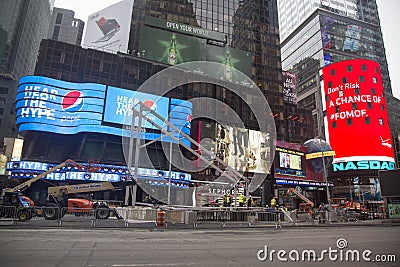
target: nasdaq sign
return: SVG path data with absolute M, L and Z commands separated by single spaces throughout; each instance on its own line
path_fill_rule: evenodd
M 333 163 L 333 171 L 336 172 L 341 171 L 362 170 L 392 170 L 395 168 L 395 164 L 393 162 L 385 161 L 377 161 L 372 160 L 368 161 L 353 161 L 347 162 Z

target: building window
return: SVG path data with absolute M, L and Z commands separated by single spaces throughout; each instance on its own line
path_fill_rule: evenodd
M 357 103 L 353 103 L 352 105 L 352 109 L 355 110 L 357 110 L 358 106 Z
M 53 33 L 53 37 L 52 38 L 56 40 L 58 40 L 58 38 L 60 30 L 60 26 L 55 26 L 54 29 Z
M 7 95 L 8 93 L 8 88 L 6 87 L 0 87 L 0 94 L 2 94 Z
M 63 15 L 62 13 L 57 13 L 56 22 L 54 23 L 58 24 L 61 24 Z
M 349 120 L 348 118 L 346 122 L 348 126 L 351 126 L 352 124 L 352 120 L 350 117 Z
M 360 89 L 359 88 L 355 88 L 354 91 L 355 94 L 360 94 Z
M 342 90 L 338 92 L 338 95 L 339 97 L 343 97 L 343 91 Z
M 335 106 L 335 112 L 338 113 L 340 112 L 340 106 Z
M 342 78 L 342 82 L 343 84 L 347 83 L 347 78 L 345 77 Z
M 382 118 L 379 119 L 379 124 L 382 126 L 384 126 L 384 122 Z
M 372 102 L 368 102 L 367 105 L 368 108 L 371 109 L 372 109 Z
M 335 69 L 332 69 L 331 72 L 331 76 L 335 76 L 336 73 Z
M 365 80 L 364 76 L 362 74 L 359 78 L 360 82 L 364 82 Z
M 336 128 L 336 121 L 333 121 L 332 124 L 332 128 Z
M 347 67 L 347 72 L 352 72 L 352 67 L 353 66 L 349 65 Z
M 376 90 L 373 88 L 371 88 L 371 94 L 374 95 L 376 94 Z
M 362 64 L 362 70 L 365 71 L 367 70 L 367 68 L 365 64 Z
M 365 124 L 370 124 L 370 119 L 371 118 L 367 117 L 365 119 Z
M 377 78 L 375 77 L 373 77 L 373 83 L 377 84 L 375 83 L 377 83 Z

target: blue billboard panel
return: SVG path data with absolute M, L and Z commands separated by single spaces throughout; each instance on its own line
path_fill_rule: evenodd
M 107 122 L 119 124 L 131 125 L 132 117 L 132 108 L 134 105 L 136 110 L 139 110 L 139 106 L 136 105 L 139 101 L 143 103 L 151 109 L 159 114 L 164 118 L 168 118 L 169 99 L 168 98 L 145 93 L 128 90 L 109 86 L 107 92 L 104 115 L 104 121 Z M 162 126 L 163 124 L 160 120 L 151 114 L 149 114 L 148 117 L 157 124 Z M 143 121 L 142 127 L 155 129 L 157 128 L 152 125 L 147 121 Z M 135 126 L 139 125 L 136 117 Z
M 89 168 L 89 163 L 78 163 L 79 167 L 66 166 L 48 175 L 43 179 L 57 181 L 62 181 L 71 180 L 97 182 L 103 181 L 118 182 L 130 181 L 133 177 L 129 175 L 128 170 L 126 166 L 115 165 L 95 164 L 98 169 L 96 172 L 90 172 L 84 171 Z M 138 168 L 138 179 L 145 179 L 148 184 L 162 186 L 168 185 L 169 178 L 171 180 L 171 187 L 187 187 L 191 179 L 191 174 L 172 171 L 170 175 L 169 171 L 143 168 Z M 24 161 L 11 161 L 7 163 L 6 170 L 11 173 L 10 178 L 21 178 L 30 179 L 50 169 L 56 165 L 54 164 L 42 162 Z
M 87 83 L 70 83 L 44 77 L 36 76 L 27 76 L 20 79 L 16 100 L 17 120 L 17 124 L 29 123 L 33 122 L 43 124 L 66 127 L 74 127 L 87 124 L 101 124 L 106 85 Z
M 101 133 L 129 137 L 130 131 L 121 126 L 130 122 L 132 118 L 124 115 L 132 115 L 130 107 L 139 101 L 143 102 L 166 119 L 170 116 L 170 121 L 184 133 L 190 134 L 190 124 L 192 109 L 192 104 L 183 100 L 173 99 L 109 86 L 91 83 L 74 83 L 38 76 L 27 76 L 20 79 L 16 101 L 17 124 L 20 132 L 25 131 L 42 131 L 60 134 L 75 134 L 83 132 Z M 140 137 L 149 140 L 153 140 L 160 137 L 160 132 L 143 131 Z M 143 128 L 156 129 L 149 122 L 143 122 Z M 154 122 L 162 126 L 163 124 L 160 120 L 153 118 Z M 162 141 L 169 142 L 169 138 L 163 138 Z M 179 138 L 183 140 L 179 133 Z

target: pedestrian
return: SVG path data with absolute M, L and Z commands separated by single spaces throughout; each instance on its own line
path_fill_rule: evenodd
M 319 215 L 319 222 L 321 223 L 325 223 L 326 213 L 325 215 L 326 211 L 326 206 L 324 202 L 321 202 L 320 206 L 318 207 Z

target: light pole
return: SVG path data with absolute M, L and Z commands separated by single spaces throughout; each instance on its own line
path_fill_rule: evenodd
M 319 137 L 318 141 L 320 148 L 322 157 L 323 167 L 323 172 L 324 180 L 326 187 L 326 191 L 328 207 L 330 208 L 331 204 L 331 200 L 330 195 L 328 182 L 326 170 L 326 166 L 325 161 L 324 152 L 322 148 L 322 139 L 320 138 Z

